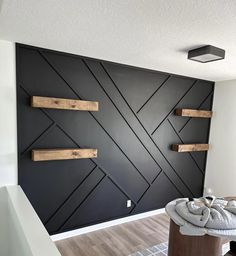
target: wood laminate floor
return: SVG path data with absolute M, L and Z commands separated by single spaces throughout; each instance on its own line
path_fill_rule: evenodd
M 56 244 L 62 256 L 127 256 L 132 253 L 158 244 L 164 242 L 168 241 L 169 219 L 166 214 L 161 214 L 155 216 L 123 224 L 93 232 L 75 237 L 63 240 L 57 241 Z

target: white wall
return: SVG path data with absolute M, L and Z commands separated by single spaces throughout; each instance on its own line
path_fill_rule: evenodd
M 0 255 L 8 255 L 9 251 L 9 243 L 8 243 L 10 231 L 9 233 L 9 219 L 7 218 L 8 214 L 7 197 L 7 192 L 5 187 L 0 187 Z M 2 229 L 2 233 L 1 231 Z
M 207 193 L 207 189 L 211 189 L 213 194 L 217 196 L 236 196 L 236 124 L 236 80 L 232 80 L 230 81 L 216 82 L 213 106 L 213 116 L 211 124 L 210 139 L 211 148 L 208 152 L 208 156 L 206 172 L 205 185 L 205 193 Z
M 51 240 L 46 230 L 24 193 L 20 186 L 8 186 L 6 187 L 1 187 L 0 190 L 0 256 L 17 256 L 21 255 L 28 256 L 61 256 L 55 245 Z
M 17 148 L 16 115 L 16 86 L 15 63 L 15 44 L 11 42 L 5 41 L 0 40 L 0 187 L 4 185 L 17 183 Z

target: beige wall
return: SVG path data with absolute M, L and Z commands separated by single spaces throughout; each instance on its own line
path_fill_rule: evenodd
M 11 42 L 5 41 L 0 40 L 0 187 L 4 185 L 17 183 L 17 150 L 16 115 L 16 86 L 15 63 L 15 44 Z
M 214 112 L 211 124 L 210 139 L 211 148 L 208 153 L 208 158 L 207 163 L 205 183 L 205 193 L 207 193 L 209 189 L 212 190 L 212 194 L 219 196 L 223 196 L 232 195 L 236 196 L 236 80 L 232 80 L 230 81 L 216 82 L 215 90 L 213 108 Z

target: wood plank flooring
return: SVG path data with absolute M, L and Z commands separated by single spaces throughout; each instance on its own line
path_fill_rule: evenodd
M 161 214 L 155 216 L 119 225 L 101 230 L 82 235 L 75 237 L 63 240 L 57 241 L 56 244 L 62 256 L 126 256 L 137 251 L 145 249 L 158 244 L 164 242 L 168 241 L 169 221 L 169 217 L 165 214 Z

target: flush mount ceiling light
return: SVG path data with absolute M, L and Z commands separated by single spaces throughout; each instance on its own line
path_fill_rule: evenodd
M 208 45 L 206 46 L 191 50 L 188 53 L 188 59 L 203 63 L 205 63 L 219 60 L 224 59 L 225 55 L 225 50 L 215 47 L 211 45 Z

